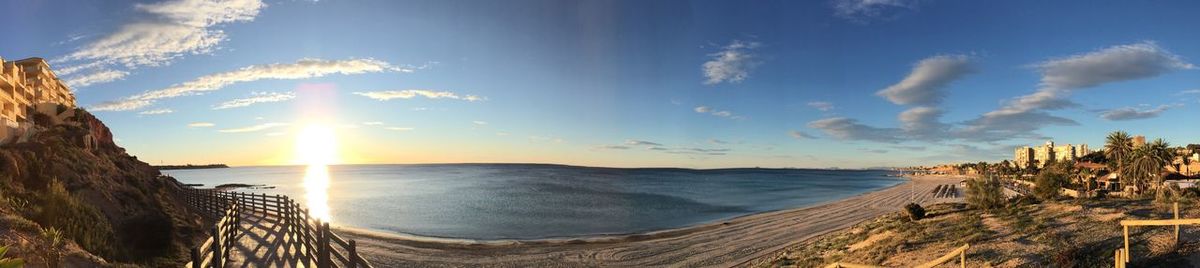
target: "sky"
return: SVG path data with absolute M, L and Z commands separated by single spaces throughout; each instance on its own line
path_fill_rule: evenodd
M 1054 142 L 1101 147 L 1104 135 L 1117 129 L 1181 145 L 1200 142 L 1200 69 L 1199 3 L 1194 1 L 956 1 L 934 0 L 695 1 L 362 1 L 194 0 L 136 1 L 3 1 L 1 58 L 45 57 L 62 80 L 74 89 L 79 104 L 102 119 L 129 153 L 152 164 L 223 163 L 234 165 L 294 165 L 299 131 L 313 125 L 331 127 L 337 140 L 337 164 L 512 162 L 624 167 L 746 167 L 863 168 L 1009 159 L 1014 147 Z

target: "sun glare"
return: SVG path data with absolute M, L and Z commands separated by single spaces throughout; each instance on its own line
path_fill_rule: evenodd
M 326 126 L 318 124 L 309 124 L 296 137 L 296 161 L 307 165 L 304 178 L 304 185 L 306 192 L 306 198 L 310 216 L 320 219 L 326 222 L 332 221 L 330 208 L 328 204 L 328 192 L 330 185 L 330 177 L 327 165 L 337 163 L 336 137 L 332 129 Z

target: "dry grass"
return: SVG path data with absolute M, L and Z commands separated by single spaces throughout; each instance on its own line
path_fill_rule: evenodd
M 968 267 L 1112 267 L 1113 251 L 1122 245 L 1121 228 L 1118 221 L 1122 219 L 1160 219 L 1169 217 L 1165 210 L 1152 204 L 1151 200 L 1085 200 L 1045 203 L 1013 203 L 990 214 L 967 208 L 962 204 L 943 204 L 928 206 L 930 217 L 917 221 L 908 221 L 901 211 L 861 223 L 850 229 L 825 235 L 774 254 L 773 260 L 759 265 L 765 267 L 819 267 L 836 261 L 894 267 L 909 266 L 929 261 L 964 243 L 972 244 L 967 256 Z M 1192 267 L 1192 255 L 1200 254 L 1200 226 L 1183 227 L 1183 234 L 1178 245 L 1172 236 L 1173 228 L 1131 228 L 1131 244 L 1135 267 Z M 1183 217 L 1200 217 L 1200 206 L 1181 206 Z

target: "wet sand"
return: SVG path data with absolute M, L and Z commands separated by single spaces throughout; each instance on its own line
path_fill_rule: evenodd
M 861 221 L 898 210 L 912 200 L 922 204 L 957 201 L 962 199 L 933 198 L 932 190 L 939 184 L 957 184 L 965 177 L 933 176 L 916 176 L 907 182 L 888 188 L 815 206 L 754 214 L 707 224 L 640 234 L 601 236 L 583 238 L 512 241 L 481 241 L 414 237 L 346 228 L 336 228 L 335 232 L 347 239 L 358 240 L 358 250 L 376 267 L 579 267 L 604 266 L 637 267 L 722 267 L 739 266 L 793 244 L 801 242 L 832 231 L 847 228 Z

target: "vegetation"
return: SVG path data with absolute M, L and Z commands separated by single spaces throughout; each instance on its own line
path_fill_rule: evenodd
M 1119 171 L 1122 179 L 1122 183 L 1136 186 L 1136 193 L 1141 193 L 1152 188 L 1157 191 L 1162 184 L 1163 174 L 1163 167 L 1169 164 L 1174 157 L 1174 153 L 1170 148 L 1169 144 L 1161 139 L 1157 139 L 1152 142 L 1137 148 L 1124 160 L 1124 168 Z M 1152 184 L 1155 187 L 1148 187 Z
M 52 180 L 41 195 L 41 202 L 37 202 L 39 206 L 33 220 L 44 226 L 48 226 L 58 232 L 58 236 L 67 238 L 72 240 L 90 252 L 107 256 L 113 255 L 118 251 L 109 244 L 116 238 L 111 227 L 101 213 L 94 207 L 86 204 L 68 192 L 63 184 L 57 180 Z
M 1111 160 L 1107 163 L 1110 170 L 1122 171 L 1126 160 L 1133 150 L 1133 143 L 1132 138 L 1128 133 L 1121 131 L 1115 131 L 1106 136 L 1106 143 L 1104 147 L 1104 152 L 1106 159 Z
M 8 250 L 8 246 L 0 247 L 0 268 L 20 268 L 24 266 L 24 260 L 17 258 L 10 258 L 4 257 Z
M 967 180 L 966 199 L 968 205 L 973 208 L 989 211 L 1002 207 L 1005 200 L 1003 192 L 1003 187 L 999 179 L 992 177 L 981 177 Z
M 1067 182 L 1067 175 L 1056 170 L 1048 170 L 1041 173 L 1037 176 L 1033 193 L 1041 200 L 1051 200 L 1056 199 Z
M 42 230 L 41 235 L 44 241 L 43 247 L 45 248 L 39 249 L 46 266 L 52 268 L 61 267 L 60 264 L 62 257 L 63 248 L 66 242 L 62 232 L 59 229 L 52 227 Z
M 904 206 L 906 212 L 911 220 L 920 220 L 926 216 L 926 212 L 924 208 L 918 204 L 914 203 L 910 203 Z

